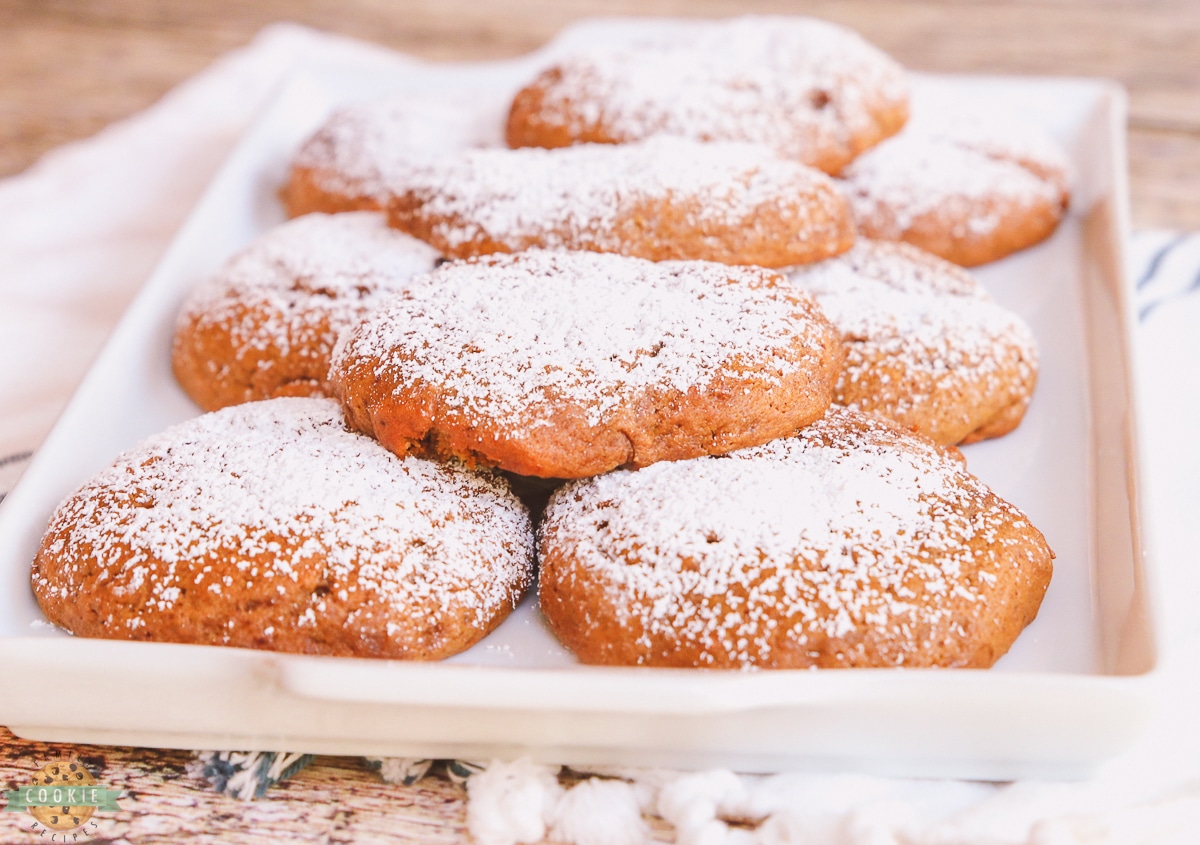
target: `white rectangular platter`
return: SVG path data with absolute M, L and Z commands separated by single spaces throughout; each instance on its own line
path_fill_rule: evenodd
M 235 150 L 131 307 L 0 514 L 0 721 L 20 736 L 45 740 L 192 748 L 252 749 L 478 759 L 522 755 L 560 763 L 727 767 L 747 771 L 815 769 L 990 779 L 1081 776 L 1131 743 L 1149 714 L 1148 680 L 1158 661 L 1150 554 L 1141 533 L 1143 502 L 1131 342 L 1133 320 L 1122 257 L 1127 225 L 1123 95 L 1109 83 L 1085 80 L 943 77 L 917 79 L 917 87 L 947 86 L 983 102 L 1016 108 L 1065 144 L 1076 172 L 1071 214 L 1050 241 L 977 272 L 996 298 L 1029 321 L 1041 346 L 1041 383 L 1023 426 L 1010 436 L 964 449 L 972 470 L 1027 513 L 1057 551 L 1055 575 L 1038 618 L 993 670 L 857 670 L 732 672 L 579 666 L 553 641 L 531 597 L 501 628 L 468 652 L 441 664 L 312 657 L 198 646 L 76 639 L 46 624 L 28 587 L 28 571 L 48 516 L 63 497 L 139 439 L 198 413 L 170 376 L 169 352 L 175 315 L 187 291 L 265 229 L 284 218 L 276 197 L 291 152 L 339 102 L 395 91 L 470 91 L 500 122 L 508 97 L 557 51 L 660 23 L 609 21 L 578 25 L 544 50 L 516 61 L 480 65 L 413 65 L 394 74 L 351 75 L 314 68 L 297 74 Z

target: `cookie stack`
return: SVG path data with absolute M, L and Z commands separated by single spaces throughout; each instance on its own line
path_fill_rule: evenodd
M 679 24 L 643 41 L 565 56 L 515 95 L 503 127 L 466 102 L 442 102 L 432 130 L 398 99 L 340 110 L 298 152 L 281 196 L 293 220 L 264 235 L 190 296 L 177 325 L 172 364 L 181 386 L 209 413 L 142 444 L 67 500 L 53 518 L 34 565 L 33 587 L 49 618 L 77 634 L 249 646 L 312 653 L 438 659 L 479 641 L 516 604 L 538 565 L 541 609 L 560 640 L 584 662 L 707 667 L 990 666 L 1035 616 L 1050 579 L 1052 554 L 1036 527 L 967 472 L 956 444 L 1003 435 L 1019 425 L 1036 382 L 1036 344 L 1021 318 L 999 307 L 964 269 L 901 240 L 931 247 L 924 207 L 969 215 L 933 250 L 968 263 L 1045 238 L 1066 204 L 1065 168 L 1041 176 L 1059 191 L 1018 191 L 1000 198 L 964 189 L 961 204 L 892 189 L 870 174 L 914 157 L 886 153 L 889 144 L 956 143 L 935 132 L 908 135 L 909 96 L 903 69 L 852 32 L 813 19 L 752 18 Z M 970 149 L 1030 173 L 1038 168 L 990 135 Z

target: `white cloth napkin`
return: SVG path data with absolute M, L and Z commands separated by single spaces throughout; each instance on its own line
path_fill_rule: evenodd
M 1147 436 L 1156 506 L 1150 522 L 1164 570 L 1168 651 L 1156 679 L 1164 706 L 1146 739 L 1087 782 L 991 785 L 843 776 L 737 777 L 730 773 L 637 772 L 630 787 L 598 779 L 564 792 L 551 782 L 544 767 L 500 763 L 470 780 L 470 829 L 483 845 L 525 841 L 547 834 L 582 845 L 618 845 L 644 836 L 637 811 L 655 812 L 675 824 L 679 842 L 799 842 L 868 845 L 1042 845 L 1200 842 L 1200 611 L 1200 567 L 1195 550 L 1200 547 L 1200 438 L 1194 436 L 1200 401 L 1200 236 L 1148 232 L 1136 238 L 1132 249 L 1142 312 L 1140 377 L 1149 411 Z M 0 496 L 7 491 L 69 397 L 97 350 L 230 148 L 292 66 L 301 61 L 381 69 L 411 61 L 379 48 L 289 25 L 277 25 L 179 87 L 150 109 L 91 138 L 56 150 L 22 175 L 0 182 L 0 430 Z M 725 822 L 746 814 L 761 822 L 755 830 Z

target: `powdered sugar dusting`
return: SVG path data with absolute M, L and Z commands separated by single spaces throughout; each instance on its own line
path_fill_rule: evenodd
M 989 209 L 988 199 L 1032 207 L 1043 203 L 1059 204 L 1068 189 L 1069 167 L 1064 151 L 1037 127 L 1004 110 L 987 109 L 937 91 L 915 98 L 912 117 L 902 132 L 859 157 L 841 174 L 847 183 L 847 195 L 859 220 L 870 220 L 875 237 L 899 238 L 921 216 L 940 212 L 948 220 L 957 220 L 956 236 L 988 234 L 999 225 L 1001 217 Z
M 1026 392 L 1036 376 L 1037 350 L 1032 331 L 1019 316 L 991 301 L 983 287 L 964 271 L 906 245 L 860 240 L 848 254 L 816 264 L 790 269 L 788 279 L 813 295 L 846 341 L 847 359 L 838 389 L 838 402 L 908 422 L 927 414 L 944 413 L 954 403 L 960 403 L 965 434 L 988 418 L 976 419 L 980 408 L 989 416 Z M 899 363 L 909 375 L 902 388 L 882 395 L 865 395 L 855 386 L 866 379 L 882 360 Z M 975 405 L 965 402 L 964 395 L 978 395 Z
M 502 130 L 508 96 L 484 96 L 477 89 L 470 92 L 439 90 L 404 93 L 347 105 L 335 111 L 315 134 L 296 152 L 292 166 L 313 169 L 319 186 L 328 192 L 373 198 L 386 207 L 389 186 L 401 182 L 410 168 L 441 156 L 471 148 L 503 145 Z
M 778 383 L 783 375 L 821 367 L 820 344 L 810 341 L 830 330 L 808 295 L 790 289 L 768 270 L 703 262 L 654 262 L 603 253 L 532 251 L 449 264 L 413 281 L 405 292 L 341 338 L 333 356 L 332 377 L 336 383 L 350 369 L 369 365 L 381 378 L 386 372 L 408 383 L 441 384 L 446 401 L 462 415 L 496 421 L 515 430 L 552 425 L 564 404 L 583 410 L 592 426 L 602 423 L 614 409 L 649 390 L 690 391 L 732 371 L 767 384 Z
M 228 325 L 232 345 L 241 359 L 271 349 L 284 356 L 293 351 L 327 357 L 338 332 L 352 324 L 385 297 L 402 288 L 414 275 L 432 270 L 440 255 L 426 243 L 389 228 L 382 212 L 351 212 L 334 215 L 308 214 L 271 229 L 229 261 L 221 271 L 196 288 L 186 302 L 179 317 L 179 326 Z
M 639 143 L 619 145 L 587 144 L 560 149 L 475 150 L 414 170 L 395 190 L 405 190 L 419 202 L 421 216 L 434 219 L 436 237 L 453 246 L 480 240 L 498 242 L 513 251 L 534 245 L 556 248 L 590 248 L 628 254 L 631 248 L 624 223 L 634 214 L 651 213 L 662 203 L 687 214 L 689 227 L 700 237 L 718 237 L 718 228 L 753 230 L 760 215 L 786 220 L 790 230 L 783 236 L 807 243 L 823 243 L 837 237 L 842 202 L 831 179 L 817 170 L 773 156 L 766 148 L 740 143 L 700 143 L 679 138 L 662 137 Z
M 927 80 L 914 95 L 912 116 L 904 131 L 919 136 L 941 138 L 978 151 L 991 157 L 1016 162 L 1047 179 L 1057 182 L 1064 191 L 1069 187 L 1070 163 L 1063 148 L 1039 126 L 1012 109 L 966 97 L 961 91 Z
M 185 422 L 149 439 L 123 455 L 64 502 L 53 516 L 47 536 L 59 536 L 42 554 L 66 562 L 67 583 L 34 582 L 39 593 L 70 599 L 86 587 L 70 577 L 88 565 L 101 567 L 95 582 L 115 596 L 149 596 L 145 604 L 128 608 L 127 626 L 134 630 L 152 616 L 197 606 L 183 595 L 237 591 L 249 601 L 257 596 L 269 599 L 286 583 L 312 577 L 313 558 L 325 560 L 319 577 L 336 594 L 325 600 L 315 594 L 293 626 L 315 625 L 326 604 L 360 592 L 402 618 L 423 605 L 469 607 L 481 624 L 507 603 L 510 607 L 530 578 L 532 539 L 528 514 L 503 483 L 490 476 L 414 458 L 399 459 L 370 439 L 346 430 L 336 402 L 316 399 L 278 399 L 236 406 Z
M 785 637 L 804 645 L 805 631 L 839 638 L 858 628 L 895 632 L 917 628 L 948 613 L 941 598 L 953 593 L 968 601 L 979 600 L 979 584 L 964 571 L 974 564 L 967 542 L 978 534 L 990 533 L 998 519 L 1021 519 L 1016 511 L 1001 503 L 972 515 L 968 504 L 986 495 L 986 488 L 945 452 L 850 411 L 836 410 L 795 436 L 720 456 L 654 465 L 634 472 L 620 471 L 567 485 L 553 496 L 541 527 L 542 545 L 556 548 L 607 583 L 611 603 L 644 634 L 643 647 L 659 634 L 704 647 L 706 654 L 723 653 L 742 665 L 766 664 Z
M 833 259 L 788 270 L 786 275 L 793 280 L 805 279 L 815 288 L 832 291 L 857 284 L 865 280 L 876 282 L 897 293 L 962 297 L 990 301 L 990 297 L 983 285 L 967 270 L 907 243 L 859 238 L 850 250 Z
M 785 157 L 815 163 L 814 149 L 835 149 L 853 154 L 853 136 L 874 131 L 877 104 L 905 105 L 908 98 L 907 82 L 902 68 L 851 30 L 819 20 L 793 17 L 743 17 L 725 21 L 683 23 L 625 46 L 580 51 L 557 66 L 562 78 L 548 85 L 542 104 L 546 120 L 564 125 L 575 137 L 601 124 L 617 141 L 628 141 L 664 133 L 704 140 L 731 140 L 763 143 Z

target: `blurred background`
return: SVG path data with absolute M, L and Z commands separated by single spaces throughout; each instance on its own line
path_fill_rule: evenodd
M 1138 227 L 1200 228 L 1200 0 L 814 0 L 810 2 L 711 0 L 520 0 L 500 3 L 469 0 L 53 0 L 0 0 L 0 176 L 17 174 L 54 146 L 93 134 L 107 124 L 140 110 L 222 53 L 247 43 L 262 26 L 282 19 L 361 38 L 435 61 L 511 57 L 539 46 L 564 25 L 581 17 L 619 15 L 724 16 L 749 12 L 815 15 L 851 26 L 913 69 L 945 72 L 1103 76 L 1116 79 L 1130 91 L 1130 159 L 1134 224 Z

